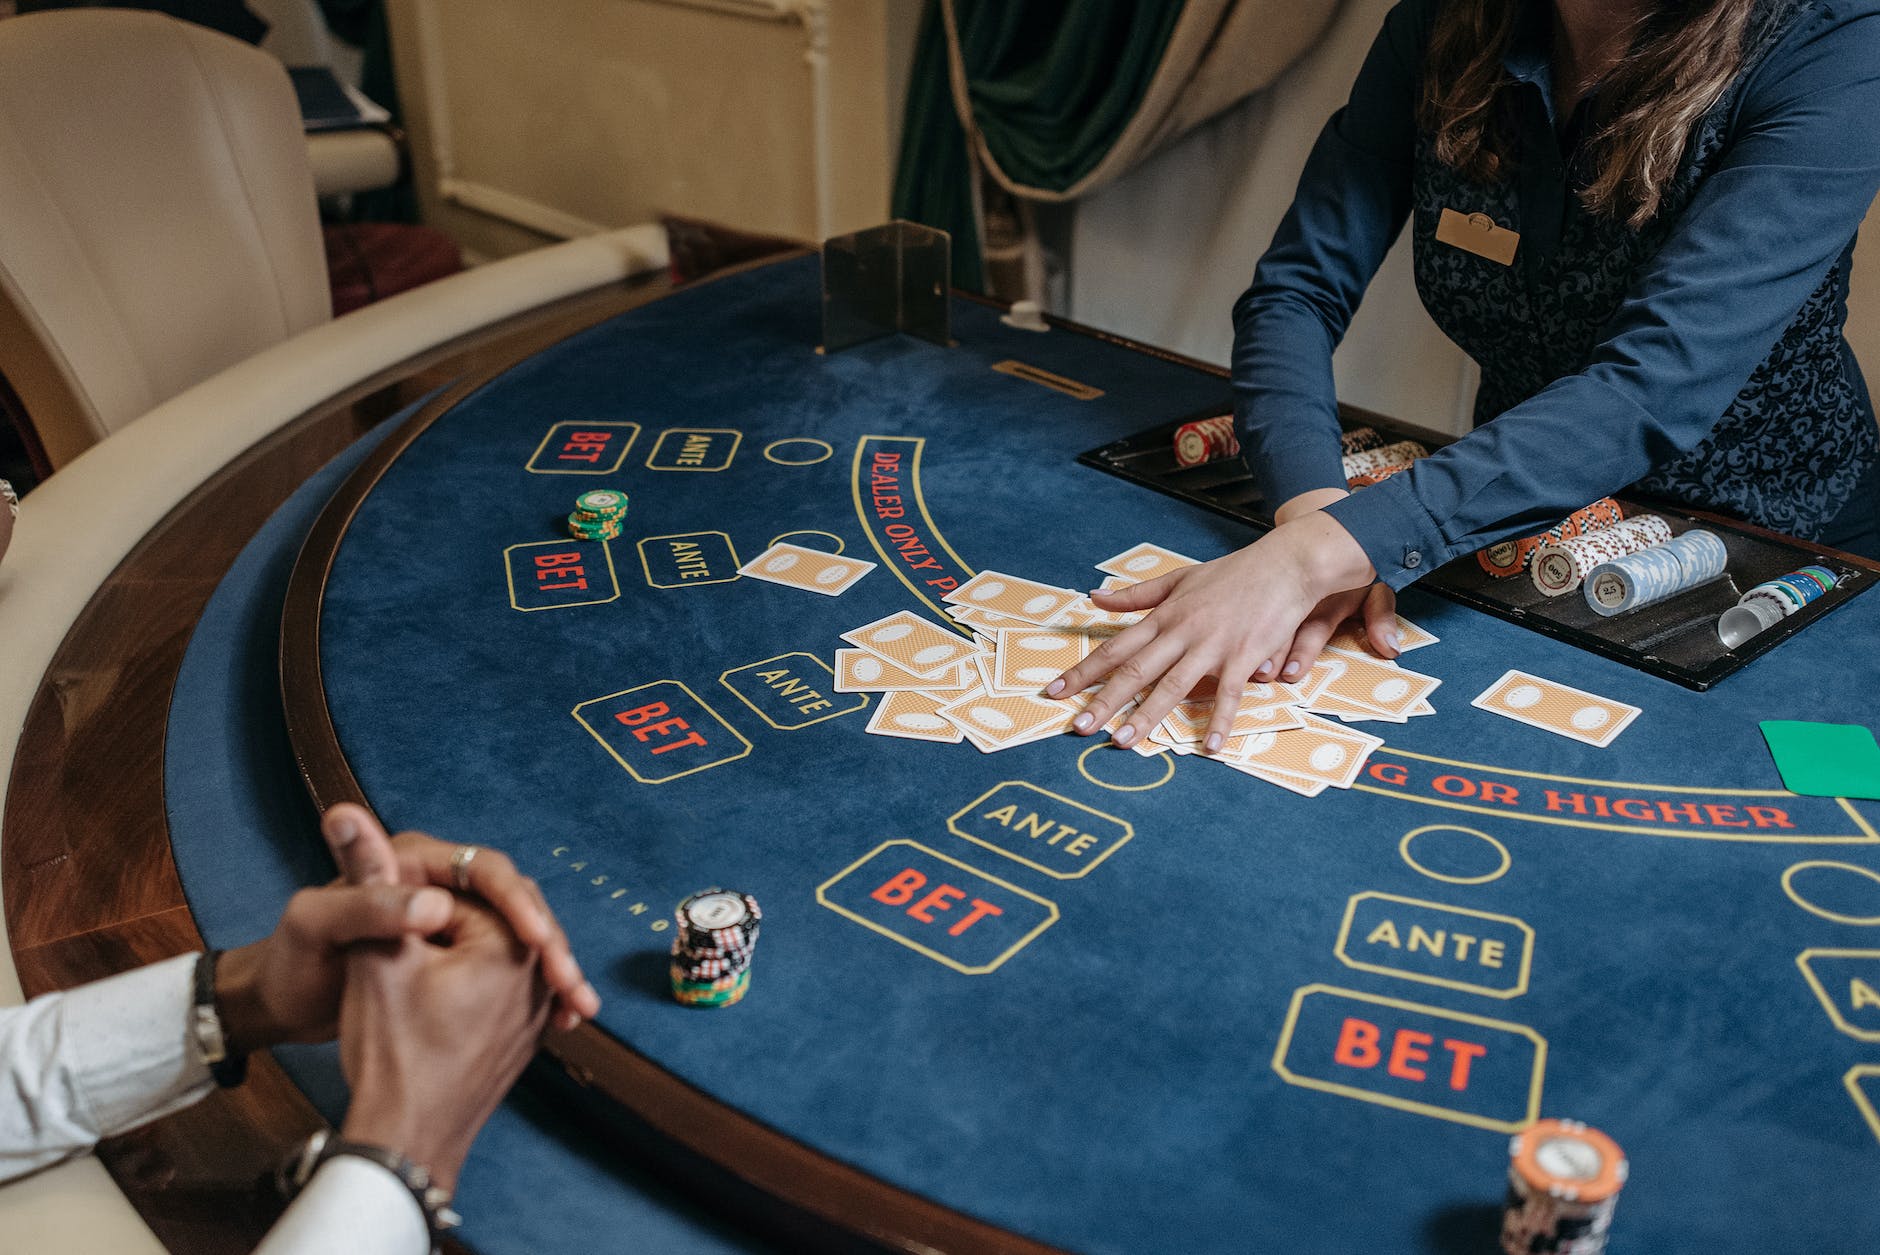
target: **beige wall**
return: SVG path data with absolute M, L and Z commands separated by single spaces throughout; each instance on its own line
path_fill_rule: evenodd
M 1856 251 L 1852 270 L 1847 335 L 1871 390 L 1880 398 L 1880 200 L 1876 200 L 1866 219 Z
M 906 76 L 920 10 L 919 0 L 494 0 L 389 0 L 394 50 L 425 218 L 457 235 L 474 256 L 488 257 L 673 212 L 804 239 L 817 239 L 886 219 Z

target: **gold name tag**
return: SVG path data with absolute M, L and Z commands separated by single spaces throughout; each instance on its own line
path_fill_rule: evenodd
M 1507 266 L 1513 263 L 1520 237 L 1519 233 L 1499 226 L 1488 215 L 1481 213 L 1464 214 L 1445 207 L 1441 212 L 1435 235 L 1436 240 Z

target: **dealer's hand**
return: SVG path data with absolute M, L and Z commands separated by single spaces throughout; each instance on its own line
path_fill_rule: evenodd
M 448 928 L 433 936 L 359 946 L 349 952 L 340 1024 L 341 1065 L 353 1093 L 341 1133 L 345 1139 L 392 1149 L 428 1169 L 435 1184 L 451 1193 L 474 1137 L 533 1056 L 547 1019 L 551 998 L 539 975 L 536 953 L 519 941 L 504 918 L 466 897 L 459 897 Z
M 1309 665 L 1333 630 L 1362 605 L 1373 642 L 1389 648 L 1386 631 L 1394 632 L 1394 603 L 1388 596 L 1366 595 L 1376 573 L 1362 549 L 1344 528 L 1303 497 L 1269 534 L 1236 553 L 1095 598 L 1105 610 L 1152 610 L 1143 621 L 1123 630 L 1046 688 L 1047 696 L 1074 695 L 1108 676 L 1108 681 L 1073 726 L 1080 733 L 1090 733 L 1147 688 L 1148 693 L 1113 739 L 1125 747 L 1158 725 L 1172 708 L 1211 675 L 1217 679 L 1215 707 L 1204 745 L 1213 752 L 1226 740 L 1246 683 L 1258 673 L 1265 679 L 1293 664 Z
M 1322 651 L 1329 638 L 1350 619 L 1359 618 L 1374 650 L 1387 659 L 1394 659 L 1402 652 L 1395 617 L 1395 592 L 1380 582 L 1366 588 L 1343 591 L 1324 598 L 1300 627 L 1288 651 L 1264 661 L 1251 677 L 1257 682 L 1292 681 L 1302 676 Z M 1350 494 L 1344 489 L 1322 489 L 1300 495 L 1283 504 L 1274 516 L 1279 525 L 1314 512 Z
M 479 847 L 463 871 L 470 893 L 495 909 L 522 944 L 539 953 L 542 975 L 556 1001 L 555 1026 L 566 1031 L 598 1012 L 600 999 L 573 956 L 565 934 L 532 878 L 522 875 L 507 855 L 493 848 Z M 392 838 L 371 811 L 351 803 L 337 803 L 324 814 L 321 825 L 344 880 L 354 884 L 392 884 L 454 887 L 456 874 L 451 861 L 460 847 L 419 832 L 402 832 Z

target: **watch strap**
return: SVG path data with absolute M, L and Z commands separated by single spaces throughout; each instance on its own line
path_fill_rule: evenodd
M 215 970 L 222 951 L 207 950 L 199 957 L 195 970 L 191 1028 L 201 1060 L 208 1066 L 212 1078 L 221 1088 L 233 1088 L 243 1083 L 247 1073 L 247 1055 L 229 1051 L 221 1018 L 215 1006 Z

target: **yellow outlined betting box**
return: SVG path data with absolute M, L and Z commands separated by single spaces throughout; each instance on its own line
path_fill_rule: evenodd
M 681 681 L 660 679 L 578 704 L 570 713 L 634 779 L 644 784 L 659 785 L 743 758 L 751 752 L 751 743 Z
M 558 422 L 551 427 L 526 464 L 526 469 L 533 474 L 585 475 L 608 475 L 616 473 L 623 464 L 641 429 L 637 422 Z M 606 440 L 580 439 L 583 434 L 605 436 Z
M 1880 950 L 1809 948 L 1796 957 L 1797 965 L 1836 1029 L 1842 1033 L 1861 1041 L 1880 1042 L 1880 1001 L 1873 1003 L 1877 1010 L 1864 1017 L 1871 1022 L 1871 1027 L 1853 1022 L 1847 1017 L 1850 1011 L 1857 1014 L 1868 1005 L 1865 998 L 1880 990 Z M 1818 960 L 1843 961 L 1865 965 L 1866 971 L 1864 976 L 1849 976 L 1850 1000 L 1846 1006 L 1836 997 L 1815 965 Z
M 646 460 L 647 469 L 659 471 L 714 472 L 723 471 L 731 465 L 742 439 L 742 432 L 737 429 L 697 428 L 671 428 L 661 432 Z
M 716 530 L 645 537 L 636 544 L 647 585 L 654 588 L 682 588 L 737 581 L 741 577 L 738 570 L 741 565 L 729 534 Z
M 1880 1079 L 1880 1064 L 1855 1065 L 1845 1074 L 1844 1084 L 1867 1125 L 1877 1140 L 1880 1140 L 1880 1109 L 1876 1109 L 1875 1094 L 1869 1093 L 1864 1083 L 1871 1079 Z M 1880 1092 L 1879 1086 L 1875 1092 Z
M 1333 949 L 1338 960 L 1352 968 L 1500 999 L 1512 999 L 1528 991 L 1535 931 L 1525 922 L 1515 917 L 1375 891 L 1364 891 L 1350 897 Z M 1492 978 L 1500 974 L 1501 983 L 1439 975 L 1434 969 L 1440 961 L 1451 964 L 1451 970 Z M 1485 963 L 1484 944 L 1500 943 L 1501 961 L 1496 966 Z M 1366 917 L 1356 930 L 1364 959 L 1351 953 L 1353 926 L 1361 914 Z M 1371 937 L 1382 935 L 1388 923 L 1390 942 L 1367 943 Z M 1391 907 L 1373 908 L 1370 904 L 1393 904 L 1410 910 L 1393 915 Z M 1423 970 L 1402 965 L 1420 956 L 1427 965 Z M 1403 959 L 1395 964 L 1383 960 L 1399 956 Z
M 724 671 L 719 678 L 720 683 L 775 730 L 795 730 L 866 709 L 871 699 L 864 693 L 839 693 L 834 690 L 835 675 L 829 665 L 813 654 L 795 651 Z
M 1539 1117 L 1547 1051 L 1546 1041 L 1538 1032 L 1524 1025 L 1321 984 L 1300 987 L 1293 995 L 1270 1066 L 1286 1083 L 1464 1125 L 1508 1133 L 1520 1131 Z M 1390 1080 L 1378 1078 L 1400 1064 L 1394 1031 L 1410 1023 L 1462 1025 L 1456 1045 L 1482 1048 L 1483 1054 L 1475 1058 L 1477 1080 L 1489 1072 L 1507 1079 L 1522 1072 L 1521 1082 L 1503 1086 L 1501 1111 L 1444 1104 L 1440 1099 L 1454 1090 L 1438 1075 L 1462 1057 L 1454 1052 L 1448 1062 L 1433 1048 L 1424 1051 L 1417 1070 L 1428 1073 L 1415 1098 L 1406 1095 L 1404 1086 L 1382 1089 Z M 1323 1022 L 1343 1011 L 1349 1020 L 1357 1010 L 1374 1017 L 1379 1036 L 1373 1048 L 1377 1061 L 1333 1072 L 1339 1062 L 1293 1056 L 1295 1044 L 1306 1035 L 1300 1027 L 1306 1023 L 1315 1042 L 1323 1043 Z M 1514 1052 L 1513 1062 L 1486 1065 L 1486 1038 Z M 1435 1033 L 1415 1030 L 1427 1046 L 1452 1044 Z
M 609 542 L 578 542 L 571 540 L 524 542 L 504 548 L 503 553 L 510 606 L 517 611 L 527 612 L 612 603 L 621 593 Z M 521 555 L 529 550 L 545 550 L 557 556 L 577 555 L 578 562 L 559 562 L 547 569 Z M 524 582 L 517 579 L 517 565 L 526 561 Z M 575 583 L 587 583 L 587 588 L 555 587 Z M 604 570 L 605 580 L 597 578 Z
M 948 828 L 956 836 L 982 846 L 1059 880 L 1084 877 L 1134 836 L 1134 827 L 1125 821 L 1025 781 L 1003 781 L 948 818 Z
M 946 967 L 968 975 L 988 974 L 1001 966 L 1058 920 L 1060 911 L 1053 902 L 910 840 L 897 839 L 884 842 L 817 887 L 819 904 Z M 860 874 L 871 865 L 884 879 Z

